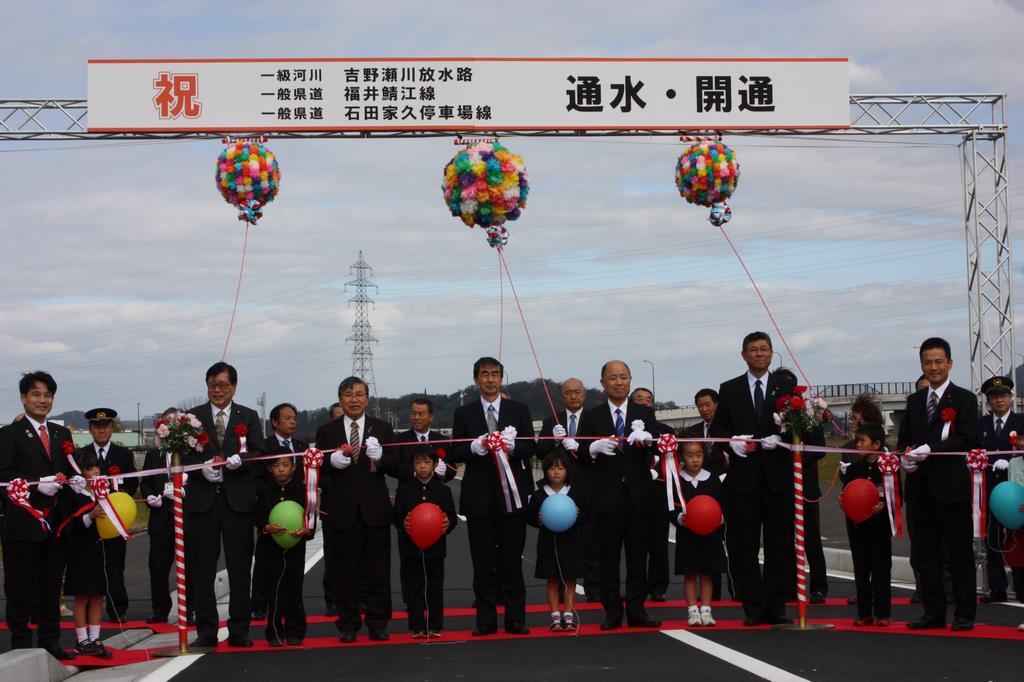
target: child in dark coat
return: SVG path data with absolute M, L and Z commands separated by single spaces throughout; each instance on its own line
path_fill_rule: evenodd
M 307 540 L 314 535 L 315 528 L 301 528 L 291 531 L 280 525 L 269 523 L 271 510 L 281 501 L 294 501 L 305 509 L 306 492 L 301 475 L 296 475 L 296 467 L 294 456 L 283 456 L 267 462 L 269 477 L 257 479 L 257 500 L 255 515 L 258 537 L 255 554 L 256 564 L 268 579 L 268 586 L 277 587 L 268 594 L 268 607 L 265 634 L 269 646 L 278 647 L 283 645 L 298 646 L 302 644 L 307 630 L 307 624 L 303 601 L 304 570 Z M 286 534 L 287 532 L 301 540 L 286 550 L 276 543 L 272 536 Z
M 685 513 L 671 512 L 672 520 L 678 527 L 676 535 L 675 574 L 684 576 L 684 591 L 688 606 L 688 624 L 692 626 L 715 626 L 716 622 L 712 615 L 710 606 L 713 588 L 711 575 L 724 573 L 727 569 L 723 543 L 723 530 L 721 526 L 709 535 L 698 535 L 685 526 Z M 704 452 L 703 445 L 698 442 L 684 443 L 682 456 L 681 482 L 683 498 L 687 502 L 700 495 L 710 496 L 722 504 L 722 488 L 720 479 L 703 468 Z M 697 582 L 699 578 L 700 584 L 700 607 L 697 600 Z
M 576 580 L 586 575 L 587 568 L 579 526 L 584 512 L 579 491 L 569 484 L 569 462 L 565 453 L 560 450 L 554 450 L 545 457 L 542 464 L 545 478 L 541 485 L 531 496 L 527 506 L 526 519 L 529 524 L 539 528 L 535 577 L 547 579 L 547 595 L 551 618 L 550 631 L 575 631 L 577 627 L 574 616 Z M 577 517 L 575 523 L 565 531 L 556 533 L 543 526 L 540 513 L 542 503 L 552 495 L 567 495 L 577 506 Z M 560 592 L 564 594 L 564 611 L 560 611 Z
M 412 450 L 411 461 L 414 478 L 399 485 L 395 497 L 395 523 L 398 529 L 401 585 L 407 602 L 408 624 L 413 638 L 440 638 L 443 627 L 443 608 L 444 565 L 446 554 L 446 535 L 454 529 L 458 522 L 452 493 L 440 476 L 435 477 L 434 472 L 438 462 L 438 453 L 430 445 L 418 445 Z M 424 503 L 435 503 L 444 513 L 441 537 L 431 546 L 421 551 L 409 537 L 409 515 L 416 506 Z
M 877 464 L 886 434 L 879 424 L 865 423 L 855 433 L 855 449 L 871 452 L 865 457 L 860 457 L 847 468 L 846 477 L 848 482 L 861 478 L 868 479 L 878 488 L 880 499 L 869 518 L 856 524 L 847 517 L 846 521 L 854 569 L 857 600 L 858 619 L 853 624 L 857 626 L 888 626 L 891 622 L 891 559 L 892 553 L 891 528 L 884 500 L 883 476 Z M 895 484 L 900 485 L 898 475 Z

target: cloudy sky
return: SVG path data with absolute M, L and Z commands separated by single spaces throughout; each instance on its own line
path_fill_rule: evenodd
M 620 57 L 849 57 L 852 93 L 1008 93 L 1010 131 L 1024 124 L 1019 43 L 1024 17 L 1021 0 L 977 1 L 967 17 L 961 2 L 719 2 L 710 14 L 707 3 L 675 2 L 519 2 L 482 14 L 480 3 L 203 3 L 26 3 L 10 9 L 0 35 L 6 50 L 2 97 L 83 97 L 88 58 L 543 56 Z M 0 385 L 10 389 L 0 404 L 0 419 L 20 410 L 15 383 L 23 370 L 48 368 L 60 383 L 55 411 L 110 406 L 133 418 L 137 402 L 145 415 L 205 392 L 203 373 L 222 353 L 238 271 L 244 230 L 212 183 L 217 140 L 151 143 L 0 142 L 5 197 L 0 219 L 5 256 L 0 278 Z M 470 382 L 473 359 L 497 352 L 500 316 L 497 260 L 480 235 L 449 216 L 440 196 L 441 168 L 455 150 L 449 138 L 426 140 L 271 141 L 283 175 L 281 193 L 250 236 L 240 308 L 227 358 L 240 369 L 239 401 L 252 406 L 263 391 L 271 405 L 287 399 L 306 409 L 331 403 L 339 380 L 351 372 L 349 267 L 362 249 L 380 287 L 373 316 L 377 392 L 391 396 L 416 391 L 451 392 Z M 743 174 L 728 229 L 761 286 L 802 367 L 816 384 L 916 379 L 916 345 L 927 335 L 943 334 L 954 344 L 955 380 L 968 384 L 967 317 L 961 183 L 957 138 L 733 138 L 725 139 L 738 153 Z M 658 398 L 690 404 L 694 391 L 740 373 L 739 341 L 746 332 L 771 326 L 738 262 L 705 213 L 680 200 L 671 178 L 682 143 L 668 138 L 505 140 L 525 160 L 532 182 L 530 201 L 505 250 L 545 375 L 558 380 L 573 374 L 595 385 L 601 362 L 617 356 L 632 364 L 636 383 L 650 384 L 650 361 L 655 364 Z M 503 360 L 513 381 L 536 378 L 537 371 L 506 286 Z M 1022 193 L 1016 183 L 1010 188 L 1013 225 L 1021 225 Z M 1021 148 L 1011 143 L 1011 179 L 1021 178 Z

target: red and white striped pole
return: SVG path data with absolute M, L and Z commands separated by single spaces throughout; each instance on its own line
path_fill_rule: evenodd
M 179 653 L 188 653 L 185 552 L 183 512 L 183 475 L 179 454 L 175 453 L 172 456 L 172 474 L 174 491 L 173 502 L 173 511 L 176 579 L 178 614 L 177 622 Z
M 794 476 L 795 546 L 798 610 L 798 622 L 800 629 L 806 628 L 807 607 L 807 567 L 804 536 L 805 532 L 804 505 L 803 501 L 804 495 L 802 449 L 799 439 L 795 439 L 793 456 L 794 468 Z

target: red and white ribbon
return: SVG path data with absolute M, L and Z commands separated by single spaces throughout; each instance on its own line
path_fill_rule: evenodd
M 29 501 L 29 487 L 27 481 L 21 478 L 11 480 L 7 487 L 7 495 L 9 499 L 13 504 L 22 508 L 34 518 L 39 521 L 43 529 L 48 532 L 51 530 L 50 526 L 43 513 L 31 505 Z
M 323 463 L 324 456 L 321 451 L 315 448 L 309 448 L 303 453 L 304 481 L 306 491 L 304 529 L 310 529 L 314 527 L 319 508 L 318 487 L 319 470 Z
M 954 422 L 956 418 L 956 411 L 952 408 L 945 408 L 940 412 L 940 417 L 944 423 L 941 435 L 941 440 L 944 441 L 948 439 L 954 433 Z
M 509 462 L 507 448 L 501 432 L 497 430 L 486 437 L 486 444 L 493 457 L 504 497 L 507 513 L 524 508 L 522 503 L 514 475 Z
M 903 537 L 903 532 L 901 512 L 901 500 L 896 478 L 899 474 L 900 466 L 900 460 L 898 455 L 886 451 L 880 455 L 876 465 L 883 476 L 883 488 L 885 496 L 885 501 L 890 522 L 891 534 L 895 537 Z
M 132 539 L 126 525 L 117 512 L 116 508 L 109 502 L 110 484 L 107 478 L 97 476 L 89 480 L 89 484 L 97 503 L 101 508 L 110 522 L 122 537 L 127 540 Z
M 61 446 L 63 454 L 64 454 L 72 470 L 78 475 L 82 474 L 80 467 L 74 457 L 74 453 L 75 449 L 73 443 L 69 441 L 64 441 Z
M 657 440 L 657 449 L 661 456 L 662 477 L 665 482 L 666 503 L 668 511 L 673 511 L 678 508 L 683 514 L 687 512 L 679 475 L 679 470 L 676 458 L 678 444 L 674 436 L 670 434 L 662 434 Z M 678 506 L 675 499 L 678 498 Z
M 965 462 L 971 472 L 972 482 L 972 525 L 974 538 L 985 538 L 986 503 L 985 470 L 988 465 L 988 456 L 983 449 L 970 450 Z

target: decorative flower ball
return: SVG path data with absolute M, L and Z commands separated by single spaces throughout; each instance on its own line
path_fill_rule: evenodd
M 708 207 L 724 202 L 734 193 L 739 176 L 739 166 L 734 153 L 730 148 L 719 141 L 705 140 L 694 144 L 679 157 L 676 168 L 675 181 L 680 194 L 687 202 Z
M 216 184 L 224 200 L 240 209 L 239 219 L 254 224 L 262 215 L 261 208 L 275 198 L 279 190 L 280 174 L 276 157 L 261 143 L 250 141 L 237 141 L 228 145 L 218 157 L 216 175 Z
M 442 187 L 445 201 L 452 215 L 459 218 L 469 227 L 478 226 L 486 228 L 503 225 L 507 220 L 515 220 L 519 218 L 526 202 L 529 191 L 529 182 L 522 158 L 512 153 L 498 141 L 476 143 L 457 153 L 445 167 Z

